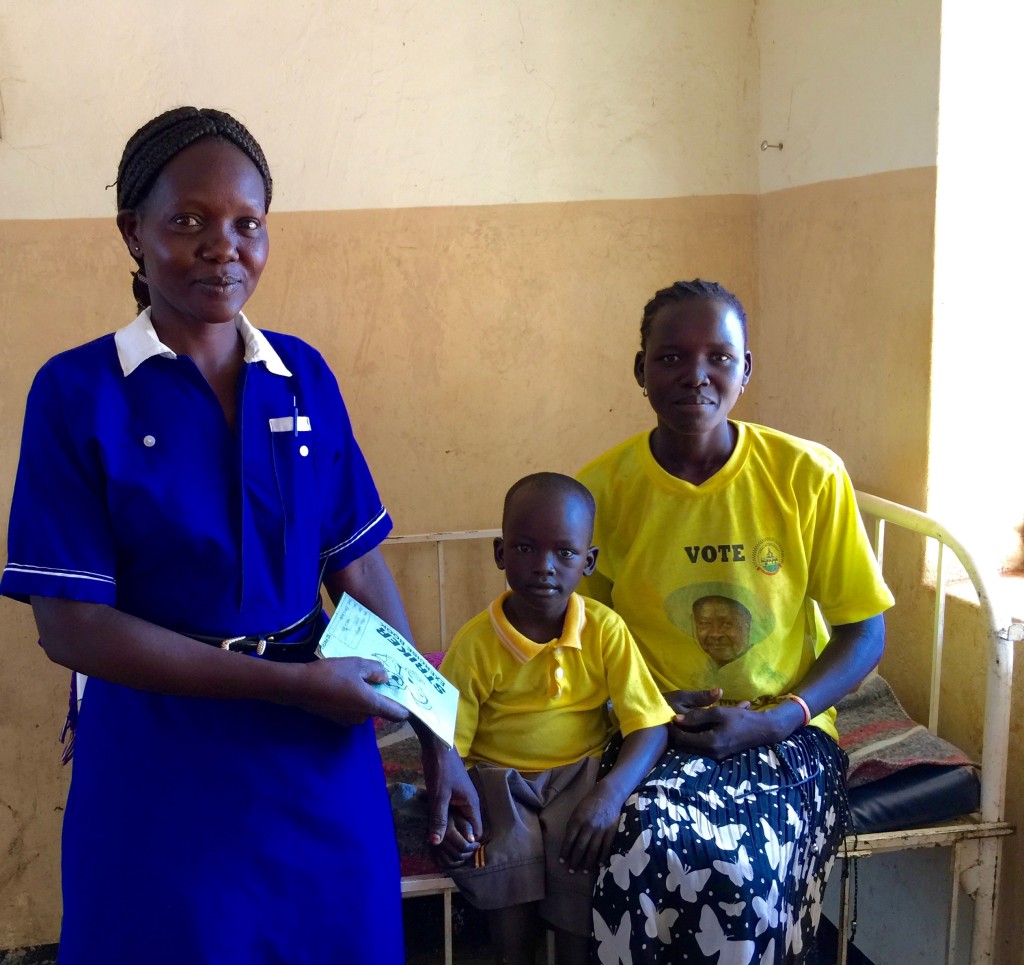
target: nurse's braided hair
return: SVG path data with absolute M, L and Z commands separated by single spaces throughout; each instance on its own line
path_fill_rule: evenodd
M 265 187 L 265 207 L 269 210 L 272 194 L 272 179 L 268 163 L 260 145 L 244 125 L 229 114 L 210 108 L 180 107 L 168 111 L 152 119 L 136 131 L 127 142 L 118 169 L 116 184 L 118 210 L 136 210 L 143 204 L 158 176 L 167 163 L 188 146 L 203 138 L 212 137 L 223 139 L 238 148 L 250 159 L 260 172 Z M 143 278 L 138 278 L 143 268 L 142 260 L 136 257 L 140 272 L 133 274 L 133 292 L 140 312 L 150 304 L 148 289 Z
M 666 305 L 689 300 L 721 299 L 732 308 L 740 320 L 744 341 L 747 342 L 747 318 L 745 310 L 738 297 L 718 283 L 695 279 L 691 281 L 678 281 L 666 288 L 659 290 L 645 306 L 641 326 L 641 351 L 645 350 L 648 337 L 654 317 Z

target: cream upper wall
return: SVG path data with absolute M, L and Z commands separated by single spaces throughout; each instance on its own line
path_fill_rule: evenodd
M 818 182 L 935 165 L 937 146 L 940 5 L 938 0 L 763 0 L 757 5 L 760 43 L 760 142 L 783 143 L 783 149 L 760 152 L 759 185 L 761 193 Z
M 752 390 L 755 419 L 831 445 L 846 459 L 856 482 L 889 497 L 921 506 L 927 486 L 932 272 L 938 96 L 939 0 L 761 0 L 759 5 L 761 135 L 784 149 L 760 152 L 758 277 L 760 313 L 750 328 L 755 361 Z M 856 377 L 832 380 L 823 394 L 820 373 L 856 372 Z
M 753 0 L 559 0 L 398 2 L 311 0 L 282 5 L 271 0 L 180 0 L 163 4 L 108 0 L 101 4 L 43 0 L 0 0 L 0 219 L 109 216 L 119 150 L 133 130 L 161 110 L 184 103 L 222 107 L 243 119 L 262 143 L 276 175 L 276 210 L 328 210 L 720 195 L 757 191 L 757 53 Z

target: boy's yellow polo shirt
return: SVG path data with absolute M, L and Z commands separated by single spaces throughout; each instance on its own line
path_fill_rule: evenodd
M 674 715 L 656 685 L 622 619 L 598 601 L 572 594 L 560 638 L 541 644 L 527 639 L 509 623 L 502 608 L 509 590 L 459 630 L 439 669 L 460 691 L 456 737 L 458 752 L 471 763 L 485 762 L 529 772 L 545 770 L 601 754 L 617 723 L 623 734 L 668 722 Z

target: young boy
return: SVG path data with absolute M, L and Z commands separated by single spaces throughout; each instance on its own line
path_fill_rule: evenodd
M 586 962 L 594 871 L 606 858 L 623 804 L 667 746 L 665 723 L 674 716 L 649 673 L 625 624 L 610 608 L 574 593 L 582 577 L 594 571 L 598 550 L 591 545 L 595 508 L 591 493 L 572 477 L 540 472 L 516 482 L 505 498 L 501 538 L 495 539 L 494 558 L 511 588 L 460 630 L 439 669 L 460 691 L 455 743 L 478 790 L 486 831 L 483 845 L 451 825 L 440 850 L 468 901 L 486 911 L 498 962 L 532 963 L 541 918 L 555 929 L 557 962 L 569 965 Z M 615 765 L 597 781 L 600 755 L 616 728 L 625 737 Z

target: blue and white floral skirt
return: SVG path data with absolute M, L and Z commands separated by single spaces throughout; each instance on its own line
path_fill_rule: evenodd
M 825 883 L 847 826 L 845 754 L 830 737 L 815 727 L 805 727 L 780 744 L 754 748 L 720 761 L 669 749 L 625 805 L 609 863 L 603 867 L 596 882 L 593 913 L 593 958 L 604 965 L 713 962 L 720 965 L 800 965 L 809 951 L 819 919 Z

